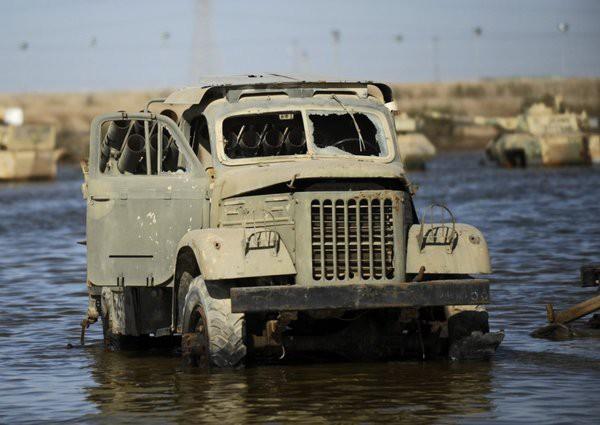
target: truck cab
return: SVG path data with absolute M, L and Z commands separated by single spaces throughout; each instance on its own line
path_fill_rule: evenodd
M 447 209 L 448 222 L 430 222 L 427 215 L 419 221 L 412 200 L 413 194 L 397 148 L 394 121 L 390 112 L 391 90 L 384 84 L 368 82 L 321 82 L 274 75 L 225 78 L 177 91 L 164 99 L 153 99 L 138 113 L 121 112 L 99 116 L 92 122 L 89 164 L 84 191 L 87 202 L 88 289 L 90 296 L 87 324 L 102 317 L 106 346 L 114 349 L 142 337 L 166 337 L 180 342 L 183 356 L 188 364 L 224 367 L 236 366 L 256 357 L 311 352 L 331 352 L 346 358 L 460 355 L 466 340 L 477 337 L 480 354 L 489 355 L 501 341 L 501 336 L 490 333 L 484 305 L 489 302 L 489 282 L 473 276 L 492 272 L 484 236 L 473 226 L 457 223 Z

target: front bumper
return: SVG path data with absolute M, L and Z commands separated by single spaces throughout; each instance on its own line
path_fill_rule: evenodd
M 243 287 L 231 288 L 231 304 L 233 313 L 256 312 L 267 312 L 315 310 L 331 309 L 350 310 L 455 305 L 480 305 L 489 303 L 489 281 L 481 279 L 458 279 L 456 280 L 443 280 L 413 283 L 386 283 L 332 284 Z

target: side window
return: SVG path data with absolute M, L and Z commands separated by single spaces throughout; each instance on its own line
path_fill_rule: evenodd
M 156 175 L 160 168 L 161 173 L 176 172 L 185 172 L 187 168 L 185 158 L 179 151 L 170 131 L 156 120 L 133 120 L 125 119 L 104 122 L 101 129 L 102 141 L 100 148 L 100 157 L 99 166 L 102 173 L 113 175 Z M 150 169 L 148 166 L 145 134 L 146 130 L 146 122 L 148 132 L 150 164 Z

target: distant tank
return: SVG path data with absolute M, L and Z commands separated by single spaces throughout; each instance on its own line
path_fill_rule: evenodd
M 588 138 L 589 142 L 589 149 L 590 157 L 592 164 L 596 165 L 600 165 L 600 125 L 599 121 L 597 117 L 590 117 L 587 123 L 588 123 L 587 130 L 591 133 Z
M 410 169 L 425 169 L 426 162 L 436 155 L 436 148 L 425 135 L 419 132 L 421 125 L 416 119 L 411 117 L 404 112 L 394 111 L 395 128 L 397 135 L 397 145 L 405 168 Z
M 501 166 L 510 167 L 549 166 L 590 164 L 592 160 L 590 141 L 593 145 L 598 144 L 597 136 L 591 136 L 587 130 L 588 120 L 586 113 L 576 114 L 564 109 L 560 97 L 555 97 L 553 108 L 542 102 L 537 102 L 526 108 L 522 114 L 515 117 L 498 117 L 490 118 L 478 116 L 472 117 L 458 117 L 433 112 L 426 115 L 430 118 L 437 119 L 448 119 L 459 125 L 471 125 L 494 126 L 498 131 L 496 137 L 489 142 L 486 148 L 487 157 Z
M 56 177 L 57 161 L 61 151 L 55 148 L 56 133 L 54 126 L 43 124 L 23 124 L 23 111 L 19 108 L 0 108 L 0 180 L 50 179 Z

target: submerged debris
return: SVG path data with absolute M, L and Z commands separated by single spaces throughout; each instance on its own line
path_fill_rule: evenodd
M 550 324 L 534 330 L 530 335 L 537 338 L 545 338 L 555 340 L 562 340 L 577 337 L 596 336 L 600 336 L 600 332 L 594 331 L 600 327 L 600 315 L 596 314 L 586 323 L 587 328 L 574 328 L 567 325 L 577 320 L 600 309 L 600 294 L 587 300 L 561 311 L 555 311 L 552 304 L 547 304 L 547 319 Z M 582 269 L 582 278 L 583 276 L 583 267 Z

